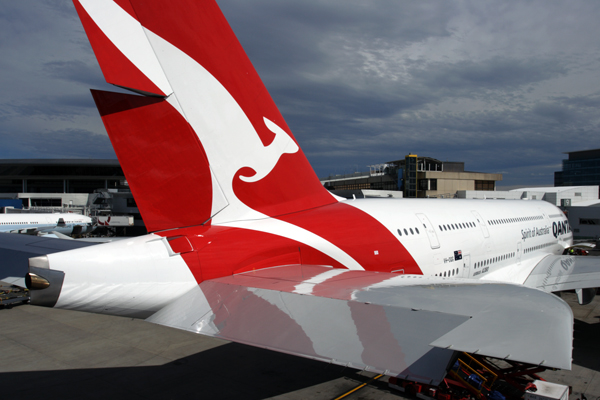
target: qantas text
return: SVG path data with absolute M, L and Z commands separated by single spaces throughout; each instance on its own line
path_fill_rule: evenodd
M 552 228 L 554 237 L 556 238 L 560 235 L 566 234 L 571 232 L 570 227 L 568 221 L 564 220 L 566 221 L 558 222 L 553 222 Z

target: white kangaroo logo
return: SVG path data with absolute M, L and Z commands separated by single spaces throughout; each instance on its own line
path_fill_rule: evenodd
M 275 138 L 271 144 L 265 147 L 263 151 L 257 157 L 250 160 L 260 160 L 260 164 L 251 165 L 247 166 L 251 168 L 256 172 L 252 177 L 240 176 L 240 179 L 245 182 L 256 182 L 264 178 L 272 171 L 282 155 L 286 153 L 291 154 L 295 153 L 300 149 L 297 145 L 285 131 L 273 122 L 263 116 L 265 124 L 269 130 L 275 133 Z

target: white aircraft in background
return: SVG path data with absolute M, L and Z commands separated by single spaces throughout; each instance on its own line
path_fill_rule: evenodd
M 596 258 L 561 255 L 572 243 L 572 234 L 564 214 L 557 207 L 542 201 L 504 201 L 437 199 L 339 199 L 323 188 L 214 0 L 74 0 L 78 12 L 107 81 L 140 95 L 93 91 L 94 99 L 150 234 L 126 240 L 31 258 L 28 277 L 32 304 L 141 318 L 160 324 L 333 363 L 428 382 L 439 382 L 460 350 L 545 367 L 570 369 L 573 321 L 570 307 L 551 292 L 578 289 L 582 303 L 593 294 L 588 288 L 600 287 L 600 270 Z
M 83 215 L 71 213 L 19 213 L 15 214 L 0 214 L 0 232 L 21 233 L 35 235 L 43 233 L 57 232 L 64 235 L 78 235 L 91 232 L 95 227 L 91 218 Z

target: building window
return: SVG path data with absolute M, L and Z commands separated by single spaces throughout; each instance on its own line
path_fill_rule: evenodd
M 60 198 L 49 198 L 51 199 L 45 198 L 47 199 L 41 198 L 30 198 L 30 205 L 33 207 L 61 207 L 62 205 L 62 199 Z
M 493 191 L 495 187 L 495 181 L 485 180 L 476 180 L 475 183 L 475 190 L 489 191 Z

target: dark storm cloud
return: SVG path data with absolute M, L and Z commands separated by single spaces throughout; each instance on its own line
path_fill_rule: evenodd
M 574 112 L 567 107 L 560 104 L 552 103 L 537 103 L 533 108 L 533 113 L 547 119 L 550 119 L 562 125 L 570 122 L 574 121 L 576 116 Z
M 568 70 L 563 59 L 519 59 L 497 56 L 492 58 L 478 62 L 467 60 L 454 63 L 443 63 L 437 62 L 422 70 L 413 69 L 411 73 L 414 77 L 420 80 L 433 89 L 440 88 L 450 88 L 454 90 L 489 89 L 497 89 L 506 90 L 566 75 Z
M 42 70 L 47 73 L 50 78 L 61 79 L 69 81 L 82 83 L 91 87 L 105 86 L 105 81 L 103 78 L 97 65 L 91 66 L 79 60 L 73 60 L 69 61 L 57 61 L 47 62 L 42 65 Z
M 8 136 L 0 133 L 0 140 L 4 141 L 9 139 L 13 142 L 10 149 L 4 147 L 0 149 L 0 158 L 100 158 L 98 159 L 116 158 L 108 137 L 104 135 L 99 135 L 90 131 L 82 130 L 49 130 L 42 132 L 29 131 L 7 137 Z
M 291 79 L 295 74 L 310 71 L 320 74 L 324 65 L 328 68 L 334 68 L 336 60 L 328 49 L 331 44 L 338 45 L 372 41 L 393 42 L 395 46 L 402 46 L 434 36 L 448 36 L 447 22 L 451 15 L 456 14 L 456 7 L 448 2 L 432 3 L 383 1 L 367 2 L 352 0 L 326 2 L 322 1 L 284 2 L 263 1 L 221 0 L 219 4 L 247 53 L 268 86 L 278 78 Z
M 368 165 L 401 158 L 410 152 L 439 159 L 465 161 L 468 170 L 506 173 L 503 184 L 520 181 L 523 185 L 552 184 L 552 168 L 560 169 L 561 152 L 582 148 L 598 148 L 600 92 L 600 48 L 598 44 L 600 3 L 577 1 L 567 3 L 539 1 L 508 3 L 488 1 L 407 1 L 309 0 L 298 2 L 263 0 L 221 0 L 217 1 L 319 176 L 364 168 Z M 0 86 L 4 92 L 0 102 L 0 133 L 4 154 L 48 154 L 56 150 L 56 157 L 82 156 L 112 153 L 109 143 L 89 93 L 89 88 L 108 89 L 70 0 L 26 0 L 5 3 L 0 11 Z M 55 137 L 61 146 L 42 143 Z M 10 141 L 11 134 L 24 139 Z
M 91 114 L 90 111 L 97 115 L 96 109 L 92 98 L 89 92 L 88 93 L 73 95 L 47 96 L 43 96 L 37 99 L 32 100 L 22 104 L 14 104 L 9 107 L 12 111 L 18 115 L 31 117 L 38 116 L 48 119 L 52 119 L 57 118 L 67 120 L 73 120 L 74 117 L 84 114 Z
M 564 96 L 550 98 L 558 103 L 568 107 L 572 107 L 576 108 L 580 110 L 585 110 L 597 112 L 598 109 L 600 109 L 600 93 L 595 93 L 588 96 L 574 96 L 570 97 Z

